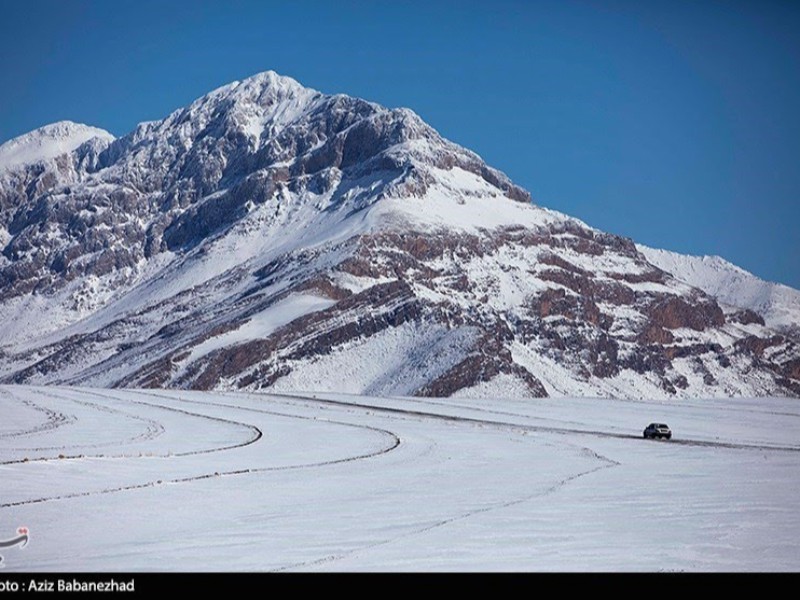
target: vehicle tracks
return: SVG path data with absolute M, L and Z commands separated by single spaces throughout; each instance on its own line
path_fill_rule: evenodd
M 572 474 L 559 480 L 545 489 L 523 496 L 462 512 L 456 515 L 441 519 L 434 522 L 393 537 L 369 544 L 343 552 L 329 555 L 318 559 L 300 562 L 274 569 L 273 572 L 282 572 L 319 566 L 350 558 L 362 553 L 415 537 L 448 525 L 466 520 L 473 517 L 491 513 L 545 497 L 558 491 L 572 482 L 602 470 L 619 466 L 621 463 L 602 455 L 587 447 L 578 447 L 592 458 L 602 462 L 603 464 L 587 470 Z
M 323 467 L 373 458 L 395 450 L 401 443 L 400 437 L 389 430 L 369 426 L 318 418 L 221 403 L 182 399 L 150 392 L 137 391 L 134 393 L 162 399 L 195 404 L 229 408 L 250 412 L 261 413 L 304 420 L 321 422 L 378 432 L 390 436 L 390 442 L 378 450 L 341 458 L 302 464 L 222 470 L 218 470 L 190 476 L 154 479 L 139 483 L 111 487 L 98 490 L 83 491 L 45 497 L 0 503 L 0 509 L 28 505 L 137 490 L 168 484 L 181 484 L 205 480 L 212 478 Z M 264 433 L 253 425 L 153 403 L 102 394 L 93 390 L 81 390 L 84 392 L 99 397 L 173 411 L 223 422 L 242 424 L 258 432 L 254 438 L 244 443 L 211 449 L 171 454 L 169 458 L 229 450 L 256 443 Z M 88 457 L 78 456 L 61 459 L 44 459 L 44 461 L 55 460 L 72 460 Z M 5 464 L 21 463 L 27 461 L 13 461 L 13 463 L 0 463 Z M 128 456 L 123 458 L 136 458 Z
M 573 434 L 597 437 L 645 441 L 641 435 L 630 434 L 597 430 L 591 430 L 545 425 L 535 425 L 451 415 L 440 413 L 409 409 L 367 404 L 359 402 L 350 402 L 306 396 L 296 395 L 274 394 L 278 397 L 338 406 L 356 408 L 378 412 L 403 415 L 411 417 L 435 419 L 445 421 L 471 423 L 477 425 L 556 434 Z M 795 452 L 800 452 L 800 447 L 779 445 L 741 443 L 718 441 L 677 438 L 673 437 L 669 443 L 681 446 L 690 446 L 745 450 Z

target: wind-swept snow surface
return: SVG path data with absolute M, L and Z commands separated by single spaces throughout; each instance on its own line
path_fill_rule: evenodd
M 26 525 L 31 536 L 27 547 L 2 550 L 8 570 L 411 570 L 765 570 L 794 571 L 800 568 L 800 516 L 795 505 L 800 471 L 800 412 L 796 401 L 781 399 L 658 402 L 569 399 L 522 401 L 491 399 L 385 399 L 340 395 L 314 397 L 205 392 L 104 390 L 0 386 L 0 458 L 4 483 L 0 497 L 0 537 Z M 671 442 L 644 441 L 640 432 L 649 421 L 667 422 L 676 434 Z

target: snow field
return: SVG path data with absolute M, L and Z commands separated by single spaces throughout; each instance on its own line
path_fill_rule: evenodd
M 5 485 L 0 495 L 0 533 L 26 524 L 32 532 L 29 546 L 4 552 L 6 568 L 14 570 L 641 570 L 797 570 L 800 565 L 800 517 L 796 510 L 796 485 L 800 478 L 800 412 L 795 401 L 782 399 L 631 401 L 558 398 L 544 400 L 377 398 L 331 394 L 272 395 L 151 390 L 133 391 L 8 386 L 0 388 L 0 467 Z M 673 442 L 642 441 L 641 430 L 649 421 L 666 421 L 676 433 Z

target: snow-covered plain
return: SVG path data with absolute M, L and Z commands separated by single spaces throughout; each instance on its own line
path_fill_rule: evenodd
M 142 391 L 0 386 L 0 471 L 0 539 L 12 539 L 18 526 L 28 526 L 31 540 L 26 547 L 2 549 L 6 570 L 137 570 L 264 571 L 305 570 L 702 571 L 794 571 L 800 569 L 800 511 L 796 510 L 800 474 L 800 406 L 795 399 L 630 401 L 557 398 L 536 400 L 377 398 L 342 395 L 276 395 L 148 390 Z M 666 421 L 676 434 L 672 442 L 644 441 L 640 432 L 649 421 Z

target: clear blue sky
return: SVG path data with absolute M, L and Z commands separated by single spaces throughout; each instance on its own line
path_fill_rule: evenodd
M 647 244 L 693 254 L 718 254 L 765 278 L 800 286 L 800 2 L 750 1 L 510 1 L 328 2 L 294 1 L 0 0 L 0 142 L 55 120 L 70 119 L 125 134 L 139 121 L 158 119 L 217 86 L 270 68 L 324 92 L 356 95 L 390 106 L 409 106 L 445 136 L 475 151 L 531 191 L 537 203 L 577 216 L 592 225 Z

